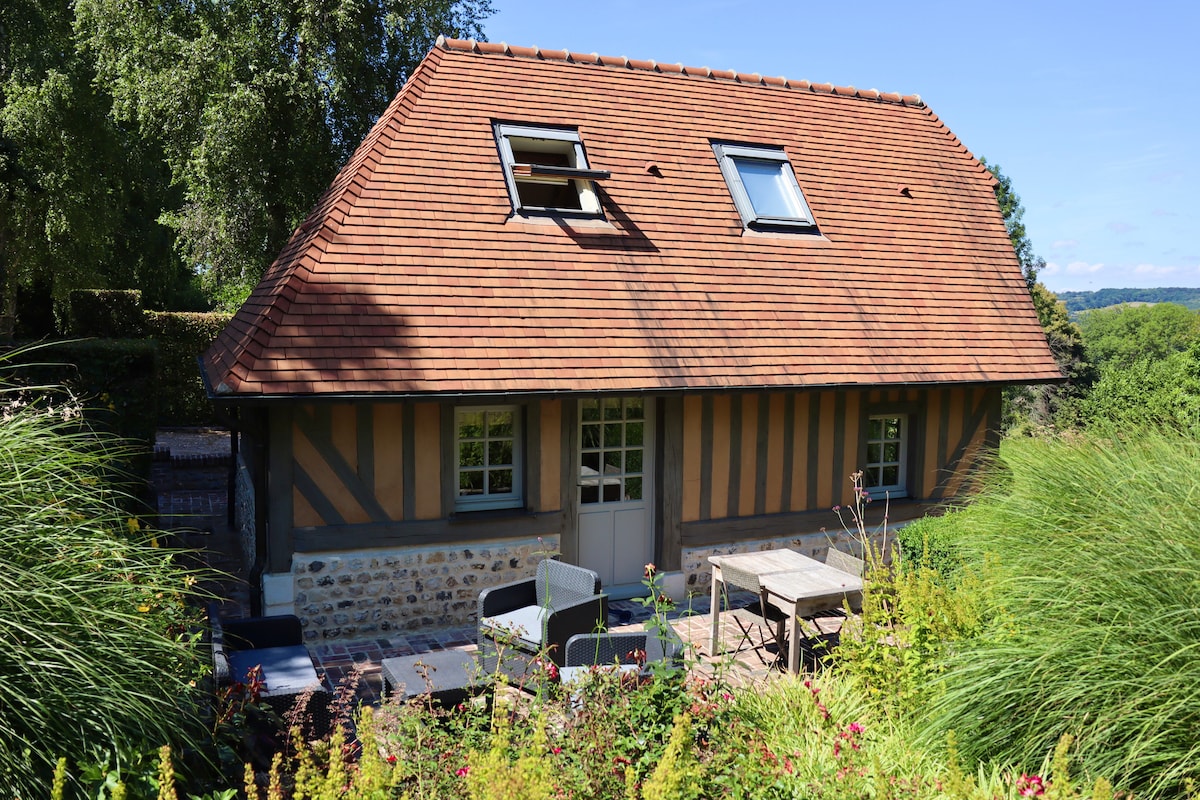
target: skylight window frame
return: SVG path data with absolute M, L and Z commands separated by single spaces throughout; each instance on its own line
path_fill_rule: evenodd
M 782 148 L 719 142 L 712 142 L 712 147 L 745 229 L 815 231 L 817 226 L 815 219 L 800 187 L 787 154 Z M 800 215 L 787 217 L 763 215 L 757 212 L 738 168 L 738 161 L 753 162 L 778 166 L 784 187 L 791 190 L 790 200 L 800 209 Z
M 493 126 L 508 191 L 515 212 L 586 218 L 603 218 L 603 212 L 598 189 L 594 182 L 609 178 L 611 173 L 604 170 L 594 170 L 589 167 L 582 139 L 577 129 L 534 126 L 499 122 L 494 122 Z M 521 200 L 519 182 L 531 178 L 550 181 L 569 180 L 579 194 L 580 208 L 528 205 Z M 512 144 L 513 138 L 559 142 L 568 144 L 575 167 L 530 164 L 516 161 Z

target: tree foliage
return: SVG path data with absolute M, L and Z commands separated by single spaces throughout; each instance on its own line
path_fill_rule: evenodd
M 176 202 L 154 136 L 140 136 L 110 119 L 111 98 L 98 84 L 90 61 L 75 51 L 72 4 L 66 0 L 19 0 L 0 5 L 0 301 L 0 337 L 12 333 L 18 291 L 43 286 L 61 303 L 73 288 L 125 288 L 142 285 L 147 302 L 162 307 L 170 295 L 185 290 L 190 273 L 172 253 L 171 232 L 156 221 L 162 207 Z
M 1144 358 L 1104 370 L 1090 392 L 1078 405 L 1078 418 L 1087 426 L 1118 430 L 1147 425 L 1176 428 L 1194 436 L 1200 433 L 1200 340 L 1195 340 L 1187 350 L 1170 354 L 1164 358 Z
M 1086 357 L 1081 333 L 1077 325 L 1070 320 L 1066 308 L 1050 290 L 1037 280 L 1038 273 L 1045 265 L 1044 260 L 1036 255 L 1023 223 L 1024 209 L 1010 179 L 998 166 L 980 159 L 996 178 L 995 193 L 1017 258 L 1052 353 L 1066 381 L 1059 385 L 1018 386 L 1006 390 L 1005 417 L 1006 428 L 1012 429 L 1026 424 L 1043 427 L 1054 425 L 1063 407 L 1070 406 L 1072 400 L 1083 396 L 1094 379 L 1095 373 Z
M 259 277 L 439 34 L 482 38 L 481 21 L 492 12 L 489 0 L 213 0 L 131 3 L 126 0 L 78 0 L 76 26 L 83 44 L 114 99 L 114 118 L 147 134 L 160 136 L 173 180 L 184 190 L 183 204 L 163 217 L 176 233 L 184 258 L 202 268 L 210 291 L 225 287 L 229 304 L 238 301 Z
M 1200 338 L 1200 314 L 1175 303 L 1161 303 L 1152 305 L 1123 305 L 1085 312 L 1078 320 L 1086 350 L 1090 358 L 1102 372 L 1109 366 L 1125 367 L 1141 359 L 1160 360 L 1174 353 L 1183 351 Z
M 1173 303 L 1182 305 L 1192 310 L 1200 310 L 1200 288 L 1176 287 L 1157 287 L 1153 288 L 1109 288 L 1093 291 L 1065 291 L 1057 293 L 1066 305 L 1069 312 L 1073 315 L 1086 310 L 1104 308 L 1125 303 Z

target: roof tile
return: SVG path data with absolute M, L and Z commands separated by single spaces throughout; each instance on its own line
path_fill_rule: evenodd
M 485 42 L 440 40 L 326 192 L 204 360 L 215 391 L 233 395 L 571 391 L 771 387 L 1050 380 L 1058 377 L 992 194 L 992 177 L 918 97 L 743 73 Z M 578 127 L 593 167 L 613 173 L 604 183 L 605 220 L 513 218 L 490 126 L 493 119 Z M 785 147 L 819 225 L 820 235 L 744 232 L 708 142 L 720 138 Z

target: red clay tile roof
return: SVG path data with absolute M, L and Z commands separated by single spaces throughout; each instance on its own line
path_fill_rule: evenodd
M 991 176 L 918 97 L 642 61 L 451 40 L 439 42 L 405 85 L 203 361 L 216 396 L 612 391 L 1042 381 L 1061 378 L 1038 323 L 993 195 Z M 592 169 L 612 171 L 603 185 L 606 221 L 514 218 L 491 125 L 494 121 L 578 127 Z M 746 233 L 711 148 L 712 139 L 785 147 L 821 235 Z

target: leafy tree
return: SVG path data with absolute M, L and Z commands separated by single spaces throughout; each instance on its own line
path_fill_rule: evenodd
M 1035 255 L 1023 223 L 1024 210 L 1008 176 L 1004 175 L 999 166 L 980 160 L 996 178 L 995 193 L 1016 255 L 1019 261 L 1037 313 L 1053 355 L 1066 380 L 1064 384 L 1013 387 L 1005 391 L 1005 426 L 1010 430 L 1027 423 L 1036 426 L 1049 426 L 1058 421 L 1060 409 L 1071 404 L 1069 400 L 1083 396 L 1094 379 L 1094 371 L 1086 358 L 1081 334 L 1077 325 L 1070 320 L 1066 308 L 1050 290 L 1037 280 L 1038 273 L 1045 265 L 1044 259 Z
M 1109 366 L 1125 367 L 1140 359 L 1158 360 L 1186 349 L 1200 338 L 1200 314 L 1175 303 L 1159 303 L 1151 305 L 1122 305 L 1110 308 L 1091 310 L 1081 315 L 1079 321 L 1085 347 L 1090 358 L 1102 372 Z
M 1172 427 L 1196 435 L 1200 430 L 1200 338 L 1186 350 L 1170 354 L 1164 358 L 1147 357 L 1103 371 L 1089 394 L 1079 402 L 1078 416 L 1086 426 L 1118 430 L 1147 425 Z
M 16 319 L 18 294 L 41 286 L 61 303 L 74 288 L 142 288 L 147 303 L 158 308 L 187 286 L 191 273 L 172 252 L 172 232 L 156 222 L 163 206 L 177 203 L 154 138 L 141 136 L 110 120 L 111 98 L 97 85 L 90 61 L 76 52 L 73 33 L 74 13 L 70 0 L 21 0 L 0 5 L 0 319 L 0 337 L 11 335 Z
M 999 165 L 989 164 L 985 158 L 980 158 L 981 163 L 993 174 L 997 182 L 995 192 L 1014 251 L 1021 265 L 1026 282 L 1031 291 L 1037 282 L 1037 275 L 1045 265 L 1045 260 L 1034 253 L 1032 243 L 1027 235 L 1023 220 L 1024 210 L 1019 197 L 1014 190 L 1011 179 L 1003 173 Z
M 223 294 L 226 306 L 239 302 L 253 285 L 439 34 L 482 38 L 481 21 L 491 13 L 490 0 L 202 0 L 187 2 L 130 3 L 125 0 L 76 0 L 77 28 L 88 53 L 95 58 L 99 75 L 114 95 L 116 120 L 136 125 L 145 135 L 160 135 L 173 179 L 184 191 L 184 203 L 164 218 L 176 232 L 182 254 L 202 270 L 209 291 Z

